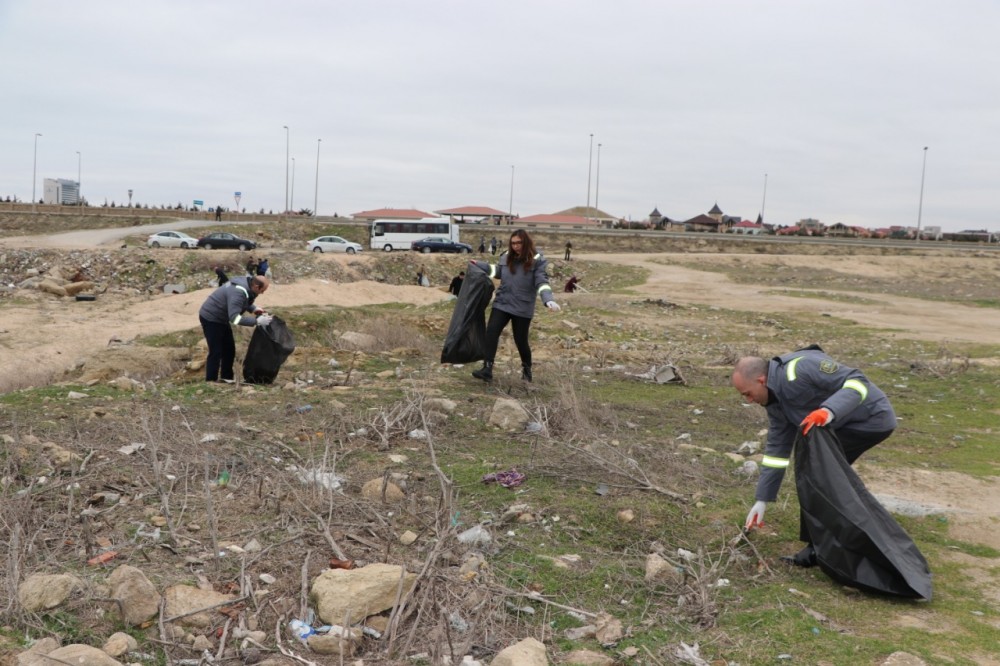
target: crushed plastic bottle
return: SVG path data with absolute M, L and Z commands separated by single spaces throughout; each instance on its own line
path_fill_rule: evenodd
M 316 632 L 311 626 L 302 621 L 297 619 L 293 619 L 287 624 L 290 633 L 301 641 L 305 642 L 309 636 L 314 635 Z

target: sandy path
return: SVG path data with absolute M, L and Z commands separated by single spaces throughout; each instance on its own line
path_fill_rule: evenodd
M 723 308 L 772 314 L 799 312 L 831 315 L 877 329 L 885 329 L 905 338 L 936 341 L 960 341 L 992 344 L 997 341 L 1000 328 L 1000 310 L 967 306 L 959 304 L 869 293 L 840 292 L 875 302 L 863 304 L 774 294 L 775 287 L 733 283 L 725 274 L 700 271 L 669 262 L 712 261 L 716 258 L 689 254 L 601 254 L 597 255 L 579 255 L 580 259 L 603 261 L 644 268 L 650 271 L 648 281 L 634 290 L 639 293 L 683 304 L 719 306 Z M 789 265 L 805 265 L 879 277 L 899 275 L 901 267 L 914 271 L 918 263 L 921 268 L 935 274 L 948 271 L 951 266 L 971 263 L 966 259 L 941 259 L 902 257 L 856 257 L 740 255 L 750 268 L 755 263 L 783 263 Z M 726 254 L 725 261 L 731 262 L 734 256 Z M 832 288 L 824 292 L 836 293 Z

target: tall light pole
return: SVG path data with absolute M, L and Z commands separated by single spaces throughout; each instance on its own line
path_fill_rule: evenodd
M 294 197 L 295 175 L 295 158 L 291 158 L 291 209 L 288 210 L 294 209 Z
M 514 165 L 511 165 L 511 178 L 510 193 L 508 215 L 508 224 L 512 224 L 512 206 L 514 187 L 514 173 L 515 169 Z
M 83 204 L 81 183 L 82 163 L 82 155 L 80 151 L 75 151 L 78 156 L 78 205 L 82 206 Z
M 316 169 L 314 193 L 314 206 L 313 213 L 314 217 L 318 216 L 318 182 L 319 170 L 320 150 L 321 138 L 317 140 L 317 152 Z
M 587 189 L 586 212 L 586 217 L 589 222 L 590 216 L 590 201 L 591 179 L 593 156 L 593 135 L 591 132 L 590 137 L 589 159 L 588 166 L 588 184 Z
M 766 201 L 767 179 L 768 175 L 766 172 L 764 175 L 764 182 L 762 204 L 761 211 L 760 215 L 762 224 L 764 219 L 764 213 Z
M 37 159 L 37 139 L 43 135 L 39 133 L 34 133 L 34 150 L 33 173 L 32 198 L 32 206 L 34 206 L 36 202 L 36 197 Z
M 928 147 L 926 145 L 923 149 L 923 161 L 920 192 L 918 209 L 918 213 L 916 241 L 919 243 L 921 231 L 922 209 L 922 203 L 925 179 L 927 154 Z
M 285 195 L 285 203 L 284 212 L 289 211 L 289 160 L 290 132 L 289 127 L 286 125 L 282 126 L 286 131 L 286 172 Z
M 595 204 L 594 208 L 599 210 L 599 193 L 600 171 L 600 160 L 602 144 L 598 142 L 597 161 L 596 173 L 595 192 Z

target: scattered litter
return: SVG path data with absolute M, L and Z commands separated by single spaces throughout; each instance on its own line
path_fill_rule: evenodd
M 134 443 L 122 446 L 117 450 L 121 453 L 125 455 L 132 455 L 138 451 L 142 450 L 146 447 L 146 443 Z
M 492 538 L 489 532 L 481 525 L 477 525 L 468 529 L 457 535 L 457 539 L 460 543 L 467 544 L 487 544 L 491 542 Z
M 525 474 L 518 472 L 515 468 L 507 471 L 491 473 L 487 474 L 482 477 L 482 483 L 488 483 L 495 482 L 506 488 L 510 488 L 518 486 L 522 484 L 526 478 Z
M 757 474 L 758 470 L 758 466 L 756 462 L 752 460 L 745 460 L 741 466 L 737 468 L 736 473 L 751 478 Z
M 525 428 L 525 432 L 533 434 L 543 432 L 543 427 L 541 423 L 535 422 L 529 422 Z
M 604 483 L 601 483 L 596 487 L 595 492 L 596 494 L 602 496 L 609 494 L 609 489 L 608 485 Z
M 312 627 L 301 620 L 293 619 L 287 624 L 290 634 L 294 637 L 303 642 L 305 642 L 308 637 L 315 634 L 316 632 Z
M 311 404 L 306 404 L 295 408 L 295 411 L 300 414 L 310 412 L 313 408 Z
M 361 630 L 363 634 L 373 638 L 377 640 L 382 638 L 382 633 L 373 628 L 368 626 L 363 626 Z
M 88 397 L 88 395 L 84 393 L 75 391 L 71 391 L 67 393 L 67 398 L 72 399 L 80 399 Z
M 518 606 L 513 603 L 509 601 L 506 601 L 505 604 L 507 608 L 518 613 L 523 613 L 527 615 L 535 615 L 535 608 L 529 605 Z
M 218 435 L 210 433 L 203 436 L 199 442 L 200 443 L 208 443 L 216 441 L 219 439 Z
M 396 464 L 400 464 L 408 462 L 408 457 L 404 455 L 400 454 L 390 454 L 388 457 L 390 461 Z
M 681 548 L 677 548 L 677 556 L 686 561 L 693 561 L 695 558 L 695 554 L 688 550 Z
M 332 472 L 312 469 L 302 469 L 295 466 L 290 466 L 289 470 L 294 472 L 301 482 L 305 484 L 314 484 L 319 485 L 329 490 L 341 490 L 345 479 Z
M 276 577 L 270 574 L 265 573 L 261 573 L 258 577 L 261 582 L 267 585 L 272 585 L 277 581 Z
M 227 470 L 223 470 L 216 481 L 216 486 L 222 488 L 228 486 L 230 479 L 230 472 Z
M 421 440 L 428 440 L 428 434 L 426 430 L 420 429 L 414 429 L 407 434 L 410 439 Z
M 759 442 L 753 441 L 744 441 L 739 447 L 737 452 L 741 454 L 748 455 L 752 455 L 758 452 L 760 447 Z
M 675 383 L 684 385 L 686 382 L 677 367 L 671 364 L 666 364 L 658 367 L 654 365 L 648 372 L 631 375 L 634 378 L 653 382 L 659 384 Z
M 681 663 L 690 664 L 693 666 L 710 666 L 709 662 L 703 659 L 700 655 L 700 648 L 697 642 L 692 645 L 688 645 L 682 641 L 679 646 L 674 652 L 674 656 L 679 659 Z
M 92 558 L 87 561 L 87 565 L 92 566 L 98 566 L 106 563 L 118 556 L 116 551 L 107 551 Z
M 452 629 L 460 633 L 465 633 L 469 628 L 469 624 L 457 611 L 453 611 L 449 616 L 449 623 Z

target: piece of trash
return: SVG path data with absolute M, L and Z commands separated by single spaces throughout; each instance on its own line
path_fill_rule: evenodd
M 70 391 L 67 395 L 67 399 L 81 399 L 89 396 L 85 393 L 74 391 Z
M 525 430 L 526 433 L 533 433 L 531 434 L 542 432 L 543 428 L 542 424 L 535 422 L 531 422 L 526 425 Z
M 261 573 L 258 577 L 261 582 L 268 585 L 274 584 L 277 580 L 275 576 L 267 573 Z
M 355 562 L 352 560 L 343 560 L 336 558 L 331 557 L 329 561 L 329 568 L 336 569 L 353 569 L 355 566 Z
M 688 550 L 681 548 L 677 548 L 677 556 L 686 561 L 693 561 L 695 558 L 695 554 Z
M 219 439 L 218 435 L 210 433 L 203 436 L 199 442 L 200 443 L 208 443 L 216 441 Z
M 230 472 L 227 470 L 223 470 L 220 474 L 216 482 L 217 487 L 221 487 L 223 488 L 227 486 L 230 480 Z
M 410 439 L 423 440 L 428 439 L 428 434 L 425 430 L 421 429 L 414 429 L 407 434 Z
M 756 475 L 758 471 L 758 464 L 753 460 L 745 460 L 735 471 L 736 473 L 750 478 Z
M 608 485 L 604 483 L 600 483 L 595 489 L 595 493 L 601 496 L 607 495 L 609 491 Z
M 345 479 L 331 472 L 312 469 L 308 470 L 299 468 L 295 466 L 290 466 L 290 471 L 293 471 L 302 483 L 319 485 L 329 490 L 340 490 Z
M 92 566 L 98 566 L 106 563 L 118 556 L 116 551 L 107 551 L 92 558 L 87 561 L 87 565 Z
M 688 645 L 682 641 L 679 646 L 674 652 L 674 656 L 679 659 L 681 663 L 690 664 L 694 666 L 709 666 L 709 662 L 703 659 L 700 655 L 700 650 L 699 645 L 696 641 L 693 645 Z
M 133 443 L 131 444 L 122 446 L 117 450 L 121 453 L 125 455 L 131 455 L 145 448 L 147 444 L 143 443 Z
M 509 601 L 506 601 L 505 604 L 507 608 L 514 611 L 518 613 L 523 613 L 529 615 L 534 615 L 535 611 L 534 607 L 528 605 L 522 606 L 518 606 Z
M 449 623 L 452 629 L 460 633 L 466 632 L 469 628 L 469 624 L 457 611 L 453 611 L 449 616 Z
M 489 532 L 481 525 L 476 525 L 457 535 L 457 539 L 460 543 L 467 544 L 487 544 L 491 542 L 492 538 Z
M 486 483 L 497 482 L 501 487 L 510 488 L 518 486 L 522 484 L 526 478 L 525 474 L 519 472 L 515 469 L 487 474 L 482 477 L 482 483 Z
M 300 414 L 310 412 L 313 408 L 311 404 L 306 404 L 295 408 L 295 411 Z
M 296 619 L 292 619 L 287 626 L 292 636 L 305 643 L 308 637 L 316 633 L 314 629 L 303 621 Z

